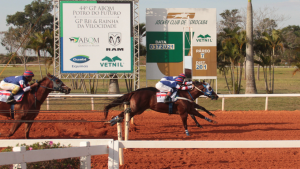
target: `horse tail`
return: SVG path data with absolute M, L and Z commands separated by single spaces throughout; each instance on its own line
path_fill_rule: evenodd
M 130 100 L 132 96 L 135 92 L 130 92 L 132 93 L 125 94 L 122 96 L 116 99 L 108 105 L 106 107 L 105 105 L 104 111 L 105 119 L 107 119 L 109 109 L 110 109 L 117 106 L 121 105 L 123 102 L 128 101 Z

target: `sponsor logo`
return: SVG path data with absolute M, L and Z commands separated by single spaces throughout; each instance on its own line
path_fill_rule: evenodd
M 100 62 L 100 66 L 103 67 L 122 67 L 124 66 L 124 62 L 122 62 L 122 59 L 117 56 L 116 56 L 112 58 L 111 58 L 107 56 L 106 56 L 101 60 L 104 62 Z
M 124 48 L 106 48 L 106 51 L 124 51 Z
M 78 55 L 70 59 L 72 62 L 77 63 L 84 63 L 89 61 L 90 60 L 88 56 L 82 55 Z
M 69 42 L 75 43 L 90 44 L 99 44 L 100 40 L 100 38 L 90 37 L 72 37 L 68 39 L 71 41 Z
M 196 39 L 197 42 L 212 42 L 212 40 L 211 36 L 207 34 L 205 35 L 200 34 Z
M 121 43 L 122 37 L 121 35 L 123 35 L 119 32 L 111 32 L 109 33 L 108 34 L 108 41 L 110 45 L 115 46 L 119 45 Z M 106 48 L 106 51 L 124 51 L 124 48 Z
M 122 37 L 120 32 L 111 32 L 109 33 L 108 34 L 108 41 L 110 45 L 115 46 L 119 45 L 121 43 Z
M 187 18 L 193 19 L 195 17 L 195 13 L 183 12 L 181 13 L 168 13 L 167 15 L 167 19 L 189 19 Z

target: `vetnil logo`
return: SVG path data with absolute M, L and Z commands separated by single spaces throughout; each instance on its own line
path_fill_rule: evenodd
M 111 58 L 107 56 L 106 56 L 101 60 L 104 62 L 100 62 L 100 66 L 103 67 L 123 67 L 124 63 L 122 61 L 121 63 L 122 59 L 117 56 L 116 56 L 112 58 Z
M 90 60 L 88 56 L 82 55 L 78 55 L 70 59 L 72 62 L 77 63 L 84 63 L 89 61 Z
M 200 34 L 197 38 L 196 41 L 199 42 L 212 42 L 212 40 L 211 36 L 207 34 L 205 35 Z

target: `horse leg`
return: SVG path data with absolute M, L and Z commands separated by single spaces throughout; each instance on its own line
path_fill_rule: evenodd
M 115 125 L 117 122 L 121 122 L 124 118 L 124 111 L 122 112 L 118 115 L 113 118 L 109 121 L 111 126 Z
M 204 111 L 208 114 L 213 117 L 217 117 L 215 115 L 207 110 L 203 107 L 195 103 L 194 102 L 194 107 L 198 109 L 200 109 Z
M 202 128 L 203 128 L 198 122 L 195 117 L 194 115 L 190 114 L 191 118 L 193 119 L 196 124 L 197 127 Z
M 28 139 L 29 137 L 29 132 L 31 127 L 33 123 L 34 122 L 29 122 L 31 123 L 25 123 L 25 139 Z
M 181 120 L 182 118 L 183 125 L 185 129 L 185 132 L 187 136 L 190 136 L 187 128 L 187 120 L 188 114 L 186 113 L 182 113 L 181 115 L 180 113 Z
M 11 136 L 18 130 L 22 123 L 20 122 L 15 122 L 11 128 L 9 133 L 6 135 L 4 135 L 0 133 L 0 136 L 3 136 L 6 137 L 4 136 L 9 137 Z
M 217 122 L 206 117 L 201 114 L 195 109 L 193 110 L 191 111 L 193 112 L 188 112 L 191 114 L 189 115 L 194 115 L 201 118 L 201 119 L 205 119 L 207 121 L 212 123 L 217 124 Z

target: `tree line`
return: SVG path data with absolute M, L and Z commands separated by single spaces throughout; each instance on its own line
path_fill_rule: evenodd
M 265 87 L 266 93 L 274 93 L 274 65 L 294 65 L 298 67 L 294 70 L 294 74 L 299 71 L 300 65 L 300 27 L 296 25 L 291 25 L 281 28 L 278 27 L 290 17 L 277 14 L 277 9 L 267 7 L 254 10 L 252 14 L 252 39 L 249 39 L 247 32 L 247 13 L 250 9 L 242 9 L 224 10 L 220 15 L 222 19 L 217 23 L 217 63 L 219 72 L 224 76 L 228 92 L 234 94 L 239 94 L 242 88 L 241 82 L 244 73 L 244 80 L 246 80 L 246 73 L 250 69 L 246 68 L 247 52 L 247 46 L 251 40 L 253 44 L 253 63 L 258 64 L 258 69 L 256 77 L 257 80 L 263 79 L 265 83 Z M 53 63 L 54 49 L 53 16 L 51 13 L 53 9 L 52 0 L 35 0 L 30 4 L 26 5 L 23 12 L 17 12 L 12 15 L 7 15 L 6 22 L 10 26 L 7 31 L 1 32 L 1 45 L 5 47 L 10 57 L 14 52 L 24 65 L 26 71 L 26 63 L 29 59 L 29 55 L 35 54 L 40 64 L 40 56 L 48 56 L 45 60 L 45 71 Z M 139 24 L 140 47 L 140 56 L 145 56 L 147 51 L 145 46 L 141 43 L 146 35 L 146 28 L 145 23 Z M 263 78 L 259 77 L 259 69 L 263 69 Z M 42 77 L 41 64 L 40 66 L 40 76 Z M 254 84 L 255 86 L 255 80 L 253 77 Z

